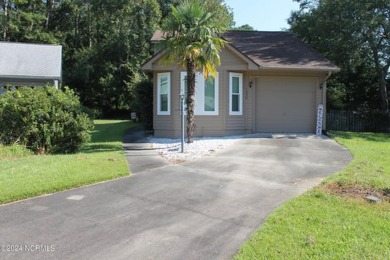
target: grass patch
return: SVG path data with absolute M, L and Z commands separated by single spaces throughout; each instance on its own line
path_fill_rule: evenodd
M 77 154 L 61 155 L 34 155 L 28 150 L 20 146 L 0 147 L 0 203 L 5 203 L 30 197 L 81 186 L 102 181 L 108 180 L 119 177 L 129 175 L 128 167 L 122 147 L 122 140 L 124 132 L 128 129 L 136 126 L 129 121 L 119 120 L 96 120 L 91 142 L 87 144 Z
M 338 142 L 346 146 L 354 156 L 354 160 L 338 174 L 327 178 L 321 185 L 290 201 L 274 212 L 243 246 L 234 258 L 239 259 L 390 259 L 390 204 L 386 192 L 390 187 L 390 135 L 386 134 L 332 132 L 331 136 Z M 360 198 L 366 194 L 361 190 L 382 193 L 385 198 L 378 204 L 372 204 Z M 347 192 L 340 196 L 339 189 Z M 356 190 L 362 196 L 356 196 Z
M 340 198 L 323 191 L 313 190 L 289 202 L 272 214 L 267 220 L 261 229 L 254 234 L 251 238 L 241 249 L 235 259 L 388 259 L 390 255 L 390 245 L 389 231 L 390 215 L 388 206 L 383 204 L 363 204 L 353 200 Z
M 35 154 L 33 152 L 27 149 L 23 146 L 18 145 L 6 146 L 0 145 L 0 162 L 6 160 L 13 159 L 17 159 L 23 157 L 24 157 Z
M 344 169 L 339 174 L 332 176 L 326 180 L 326 183 L 332 183 L 332 182 L 345 187 L 358 186 L 368 188 L 373 188 L 383 190 L 390 188 L 390 134 L 361 133 L 341 132 L 330 132 L 330 136 L 339 143 L 347 147 L 355 159 Z

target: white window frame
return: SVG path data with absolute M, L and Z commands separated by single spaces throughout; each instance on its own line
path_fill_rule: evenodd
M 241 73 L 235 73 L 231 72 L 230 74 L 229 72 L 229 115 L 243 115 L 243 74 Z M 232 98 L 233 92 L 232 94 L 233 86 L 233 77 L 238 77 L 239 79 L 239 111 L 233 111 L 233 102 Z
M 215 78 L 215 111 L 206 111 L 204 110 L 205 104 L 205 79 L 203 74 L 198 72 L 196 74 L 195 103 L 195 115 L 206 116 L 218 116 L 219 114 L 219 75 L 218 71 L 217 74 Z M 180 74 L 180 89 L 181 93 L 185 93 L 184 89 L 185 89 L 186 85 L 185 82 L 185 78 L 187 74 L 187 72 L 182 71 Z
M 158 73 L 157 76 L 157 115 L 170 115 L 171 113 L 171 73 L 169 72 L 165 72 L 167 73 Z M 161 111 L 161 78 L 163 77 L 167 77 L 168 90 L 167 103 L 167 111 Z

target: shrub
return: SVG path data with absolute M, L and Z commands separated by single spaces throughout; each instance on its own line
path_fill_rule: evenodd
M 78 98 L 73 91 L 67 88 L 63 90 L 57 90 L 52 87 L 37 87 L 33 88 L 23 87 L 13 91 L 9 91 L 0 97 L 0 142 L 5 145 L 14 144 L 21 144 L 39 154 L 48 153 L 72 153 L 77 151 L 81 145 L 89 140 L 90 136 L 89 132 L 93 127 L 93 122 L 85 112 Z

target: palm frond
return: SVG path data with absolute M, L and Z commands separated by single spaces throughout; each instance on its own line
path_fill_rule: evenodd
M 220 65 L 220 60 L 219 53 L 226 42 L 218 36 L 223 32 L 223 29 L 214 13 L 206 9 L 205 4 L 199 1 L 182 0 L 177 7 L 171 6 L 172 12 L 163 25 L 163 30 L 166 36 L 160 45 L 167 51 L 166 59 L 170 62 L 175 62 L 184 67 L 188 58 L 194 61 L 197 69 L 204 72 L 206 76 L 211 72 L 216 73 L 216 67 Z

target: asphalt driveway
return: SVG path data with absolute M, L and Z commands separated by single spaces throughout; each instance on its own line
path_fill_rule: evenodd
M 135 175 L 113 181 L 2 206 L 0 208 L 0 259 L 229 259 L 271 212 L 285 201 L 315 185 L 323 178 L 343 168 L 351 159 L 350 153 L 344 148 L 328 138 L 284 136 L 252 136 L 238 141 L 233 146 L 211 156 L 178 165 L 167 164 L 149 145 L 141 142 L 124 145 L 134 174 Z

